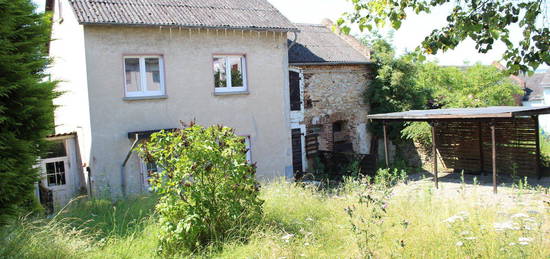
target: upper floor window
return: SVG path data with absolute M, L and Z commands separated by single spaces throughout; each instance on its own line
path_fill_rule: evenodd
M 245 91 L 247 90 L 246 69 L 246 60 L 244 55 L 214 55 L 213 58 L 213 64 L 214 80 L 215 92 L 226 92 Z
M 159 96 L 164 95 L 165 93 L 164 81 L 163 60 L 161 56 L 124 56 L 124 62 L 125 72 L 124 76 L 125 86 L 125 97 L 136 97 Z

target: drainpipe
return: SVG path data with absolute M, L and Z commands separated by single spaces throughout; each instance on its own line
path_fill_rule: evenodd
M 126 197 L 126 187 L 125 170 L 124 170 L 127 163 L 130 157 L 132 152 L 136 146 L 139 141 L 139 134 L 136 134 L 135 136 L 135 140 L 132 145 L 125 158 L 124 162 L 122 163 L 121 170 L 121 188 L 123 196 L 124 197 Z
M 290 50 L 293 46 L 294 45 L 295 45 L 298 38 L 298 34 L 297 32 L 293 32 L 294 36 L 294 38 L 288 48 Z

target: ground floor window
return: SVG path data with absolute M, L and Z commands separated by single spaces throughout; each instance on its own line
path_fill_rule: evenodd
M 46 171 L 46 175 L 47 183 L 48 187 L 53 186 L 57 186 L 64 185 L 66 184 L 65 165 L 65 161 L 61 160 L 62 161 L 57 161 L 49 162 L 45 163 Z

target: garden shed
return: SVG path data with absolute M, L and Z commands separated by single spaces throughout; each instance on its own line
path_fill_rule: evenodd
M 382 114 L 368 115 L 369 119 L 382 121 L 384 125 L 384 140 L 386 164 L 388 164 L 387 129 L 387 123 L 394 121 L 423 121 L 431 124 L 434 162 L 440 156 L 446 167 L 471 172 L 493 172 L 493 188 L 496 193 L 497 174 L 515 174 L 519 176 L 542 177 L 540 154 L 539 131 L 538 115 L 550 113 L 550 107 L 529 107 L 498 106 L 494 107 L 417 110 Z M 438 184 L 438 172 L 437 163 L 434 163 L 434 180 L 437 188 Z

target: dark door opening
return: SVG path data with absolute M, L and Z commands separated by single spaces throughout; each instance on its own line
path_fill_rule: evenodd
M 302 167 L 303 169 L 302 158 L 302 136 L 301 131 L 298 127 L 297 129 L 292 129 L 291 135 L 292 143 L 292 157 L 293 169 L 296 180 L 297 179 L 301 178 L 301 177 L 303 173 Z

